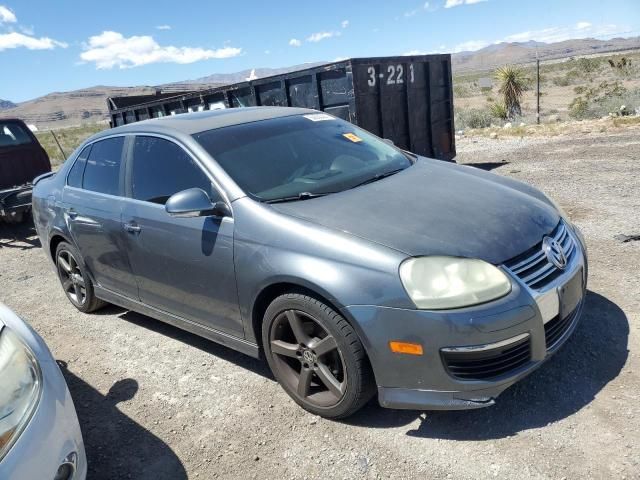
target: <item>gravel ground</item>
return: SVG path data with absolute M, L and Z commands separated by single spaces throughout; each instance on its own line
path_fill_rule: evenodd
M 573 337 L 554 358 L 523 381 L 506 391 L 493 408 L 463 412 L 420 412 L 384 410 L 374 402 L 346 422 L 328 421 L 305 413 L 288 398 L 262 363 L 144 316 L 112 307 L 91 315 L 80 314 L 67 302 L 30 226 L 0 228 L 0 299 L 31 323 L 44 338 L 61 365 L 76 404 L 88 454 L 90 479 L 273 478 L 640 478 L 640 367 L 638 355 L 640 316 L 640 241 L 621 243 L 613 235 L 640 233 L 640 130 L 633 128 L 615 135 L 594 134 L 530 139 L 460 138 L 458 161 L 524 180 L 540 188 L 557 200 L 586 234 L 591 262 L 589 291 L 584 317 Z

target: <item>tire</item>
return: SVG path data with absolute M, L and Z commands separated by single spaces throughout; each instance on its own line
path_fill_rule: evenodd
M 107 303 L 96 297 L 91 279 L 88 275 L 80 254 L 75 247 L 68 243 L 63 241 L 57 247 L 55 257 L 56 270 L 64 292 L 67 297 L 74 307 L 84 313 L 89 313 L 97 310 L 107 305 Z
M 289 293 L 278 297 L 270 304 L 265 313 L 262 328 L 262 337 L 265 355 L 275 378 L 294 401 L 307 411 L 325 418 L 336 419 L 348 417 L 364 406 L 376 390 L 370 365 L 363 346 L 350 324 L 338 313 L 320 301 L 307 295 L 296 293 Z

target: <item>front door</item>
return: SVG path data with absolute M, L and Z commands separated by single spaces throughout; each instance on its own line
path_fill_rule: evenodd
M 127 195 L 123 212 L 123 227 L 126 232 L 132 269 L 137 279 L 141 301 L 153 307 L 214 329 L 242 337 L 244 333 L 239 311 L 233 256 L 233 239 L 234 223 L 231 217 L 218 218 L 214 217 L 176 218 L 166 213 L 164 206 L 170 195 L 189 188 L 202 188 L 214 202 L 222 199 L 203 170 L 182 147 L 167 139 L 150 136 L 137 136 L 130 154 L 126 177 Z
M 130 267 L 121 222 L 121 214 L 124 202 L 121 192 L 121 161 L 125 137 L 119 136 L 99 141 L 85 148 L 78 157 L 69 173 L 62 197 L 67 225 L 75 244 L 79 250 L 86 265 L 97 284 L 111 291 L 136 299 L 138 295 L 136 282 Z

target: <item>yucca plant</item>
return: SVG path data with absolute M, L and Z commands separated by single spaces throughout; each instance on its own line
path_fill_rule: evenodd
M 521 115 L 521 107 L 520 103 L 523 95 L 528 85 L 528 79 L 524 70 L 516 66 L 507 65 L 497 69 L 495 73 L 495 77 L 500 87 L 498 91 L 502 95 L 504 104 L 507 111 L 507 118 L 513 119 L 517 115 Z

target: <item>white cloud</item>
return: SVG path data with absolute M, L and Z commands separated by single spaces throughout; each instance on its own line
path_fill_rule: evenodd
M 414 49 L 415 50 L 412 50 L 402 53 L 402 56 L 409 56 L 426 55 L 427 53 L 426 51 Z
M 422 11 L 428 10 L 430 5 L 429 6 L 429 2 L 425 2 L 422 6 L 409 11 L 404 12 L 403 16 L 406 18 L 409 18 L 414 16 Z
M 159 25 L 155 27 L 158 30 L 171 30 L 172 28 L 171 26 L 167 24 L 162 24 L 164 25 Z
M 348 21 L 350 20 L 345 20 L 341 22 L 341 27 L 344 29 L 348 27 L 350 22 Z
M 15 23 L 17 22 L 17 18 L 13 12 L 7 7 L 3 5 L 0 5 L 0 23 Z
M 42 37 L 38 38 L 20 33 L 14 32 L 4 34 L 0 34 L 0 51 L 8 49 L 21 48 L 26 48 L 30 50 L 50 50 L 57 47 L 66 48 L 69 46 L 64 42 L 57 41 L 47 37 Z
M 231 58 L 241 54 L 243 49 L 227 46 L 215 50 L 190 47 L 161 46 L 150 36 L 140 36 L 124 37 L 121 33 L 110 31 L 105 31 L 100 34 L 89 38 L 88 43 L 84 46 L 85 50 L 80 56 L 83 61 L 95 63 L 97 69 L 110 69 L 116 67 L 123 69 L 155 63 L 170 63 L 187 64 L 209 59 Z
M 579 22 L 573 26 L 555 27 L 551 27 L 543 29 L 521 32 L 507 36 L 501 41 L 510 42 L 526 42 L 531 40 L 548 43 L 557 42 L 573 39 L 592 37 L 596 38 L 609 37 L 630 32 L 631 28 L 627 26 L 620 26 L 613 24 L 609 24 L 593 25 L 588 22 Z
M 456 53 L 466 51 L 473 51 L 481 49 L 491 44 L 492 43 L 484 40 L 473 40 L 469 41 L 463 42 L 455 46 L 452 50 L 453 53 Z
M 463 5 L 471 5 L 487 1 L 489 0 L 446 0 L 446 2 L 444 8 L 450 8 Z
M 295 38 L 293 38 L 289 41 L 289 45 L 295 47 L 300 47 L 302 44 L 303 43 L 299 40 Z
M 336 32 L 330 31 L 332 32 L 320 32 L 314 33 L 307 38 L 306 40 L 309 42 L 317 42 L 321 41 L 325 39 L 331 38 L 335 36 L 340 36 L 341 34 L 340 32 Z

